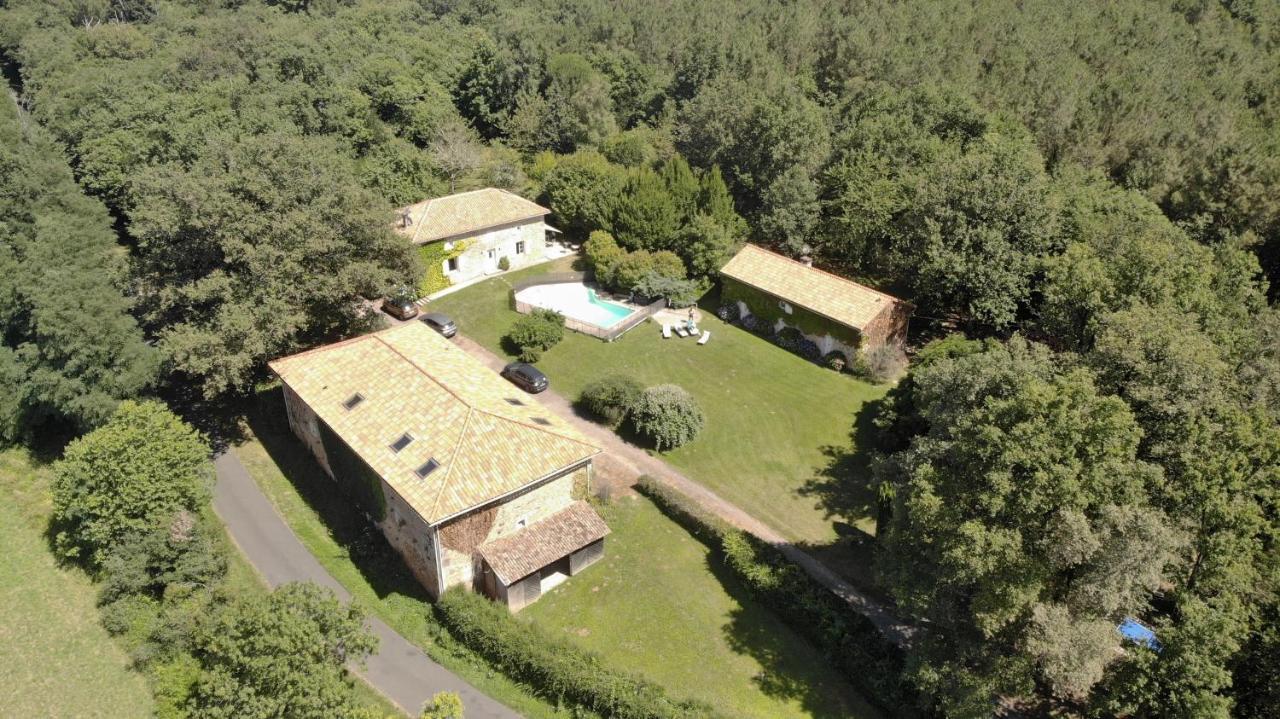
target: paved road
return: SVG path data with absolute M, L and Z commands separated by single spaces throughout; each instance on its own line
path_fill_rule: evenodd
M 217 477 L 214 493 L 214 508 L 226 525 L 234 541 L 272 587 L 292 581 L 311 581 L 331 589 L 345 602 L 352 597 L 320 564 L 295 536 L 232 452 L 224 452 L 215 461 Z M 377 618 L 370 618 L 366 624 L 379 640 L 378 650 L 367 659 L 365 667 L 351 666 L 352 670 L 407 713 L 416 716 L 424 703 L 438 691 L 453 691 L 461 696 L 468 719 L 517 719 L 520 715 L 489 697 L 430 659 L 421 651 Z
M 536 396 L 540 402 L 574 425 L 606 451 L 596 461 L 603 468 L 607 462 L 620 474 L 634 478 L 647 474 L 695 500 L 706 509 L 729 523 L 774 545 L 809 574 L 847 602 L 851 607 L 868 618 L 887 637 L 899 645 L 906 645 L 915 629 L 898 619 L 888 607 L 858 590 L 808 553 L 797 547 L 771 527 L 641 448 L 622 440 L 618 435 L 597 423 L 581 417 L 575 410 L 571 402 L 550 389 Z M 457 334 L 454 340 L 457 345 L 493 369 L 499 370 L 508 362 L 462 334 Z M 658 331 L 647 324 L 643 324 L 632 331 Z

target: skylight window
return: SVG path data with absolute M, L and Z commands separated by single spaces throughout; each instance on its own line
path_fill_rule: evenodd
M 438 461 L 431 457 L 427 462 L 417 468 L 415 472 L 417 476 L 424 479 L 433 472 L 440 466 Z
M 505 398 L 505 401 L 509 404 L 515 406 L 524 406 L 524 402 L 518 399 L 514 398 Z
M 406 447 L 413 441 L 413 437 L 409 433 L 403 434 L 390 445 L 390 448 L 393 452 L 398 453 Z
M 534 423 L 545 426 L 551 426 L 552 423 L 548 420 L 542 417 L 533 417 L 532 420 Z
M 364 396 L 359 393 L 354 394 L 343 402 L 344 408 L 349 411 L 352 410 L 364 401 Z

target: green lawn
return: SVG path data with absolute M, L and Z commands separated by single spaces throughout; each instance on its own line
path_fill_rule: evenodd
M 123 650 L 100 625 L 95 604 L 96 590 L 82 571 L 58 567 L 43 535 L 50 510 L 47 473 L 19 449 L 0 452 L 0 612 L 0 715 L 16 717 L 150 717 L 155 707 L 144 677 L 129 669 L 129 660 Z
M 626 373 L 646 384 L 677 383 L 697 397 L 707 417 L 707 427 L 693 443 L 663 455 L 670 463 L 792 539 L 818 546 L 830 546 L 838 537 L 860 534 L 848 531 L 851 524 L 867 532 L 874 528 L 872 496 L 860 479 L 866 476 L 865 461 L 852 437 L 855 422 L 865 432 L 869 413 L 859 413 L 867 404 L 882 397 L 887 390 L 817 366 L 704 312 L 703 328 L 712 331 L 710 344 L 699 346 L 691 339 L 662 339 L 656 324 L 644 323 L 612 344 L 571 332 L 538 363 L 551 379 L 553 390 L 575 399 L 586 384 L 609 373 Z M 572 257 L 470 286 L 432 302 L 429 308 L 454 316 L 462 333 L 501 354 L 501 338 L 518 315 L 509 306 L 510 282 L 542 273 L 567 269 Z
M 819 652 L 748 596 L 728 570 L 705 547 L 643 497 L 623 497 L 602 511 L 613 532 L 606 541 L 606 558 L 550 592 L 517 616 L 556 630 L 621 667 L 635 671 L 666 687 L 673 695 L 703 700 L 730 717 L 879 717 L 878 713 L 830 668 Z

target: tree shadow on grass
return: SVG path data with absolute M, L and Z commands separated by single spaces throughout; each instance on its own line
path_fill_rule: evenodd
M 885 406 L 885 399 L 878 399 L 864 404 L 855 418 L 848 445 L 822 447 L 827 462 L 798 491 L 799 495 L 814 499 L 826 518 L 832 520 L 837 539 L 828 543 L 798 543 L 800 547 L 858 588 L 875 596 L 884 596 L 877 590 L 874 569 L 876 546 L 874 535 L 850 522 L 861 518 L 868 524 L 874 524 L 878 507 L 876 492 L 871 476 L 870 457 L 876 433 L 874 422 Z
M 284 409 L 284 402 L 280 388 L 258 393 L 245 416 L 250 429 L 271 459 L 310 509 L 315 512 L 332 537 L 380 599 L 396 593 L 427 602 L 430 597 L 409 570 L 398 553 L 390 546 L 378 528 L 358 509 L 354 499 L 342 490 L 341 486 L 327 476 L 313 457 L 289 429 Z
M 761 671 L 750 680 L 766 696 L 785 701 L 797 702 L 812 717 L 857 717 L 858 694 L 855 687 L 837 676 L 838 685 L 822 681 L 812 657 L 795 650 L 799 646 L 809 647 L 819 657 L 821 651 L 784 624 L 779 618 L 752 596 L 721 558 L 713 551 L 707 558 L 708 569 L 739 606 L 731 612 L 730 621 L 723 628 L 730 647 L 736 653 L 750 657 L 761 665 Z

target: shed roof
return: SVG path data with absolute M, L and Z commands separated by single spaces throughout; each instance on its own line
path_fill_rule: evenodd
M 464 235 L 486 229 L 541 217 L 550 213 L 549 209 L 507 191 L 495 188 L 485 188 L 421 201 L 398 210 L 395 225 L 396 231 L 418 244 Z
M 809 266 L 752 244 L 747 244 L 720 270 L 721 274 L 729 277 L 845 325 L 862 330 L 880 313 L 902 300 L 842 277 Z
M 520 489 L 554 473 L 580 463 L 601 452 L 576 429 L 419 321 L 270 362 L 271 369 L 358 455 L 430 524 L 436 523 Z M 393 446 L 406 434 L 411 439 L 397 451 Z M 358 394 L 361 399 L 347 407 Z
M 481 545 L 477 550 L 504 584 L 508 585 L 577 550 L 606 536 L 610 531 L 598 514 L 584 501 L 580 500 L 514 534 Z

